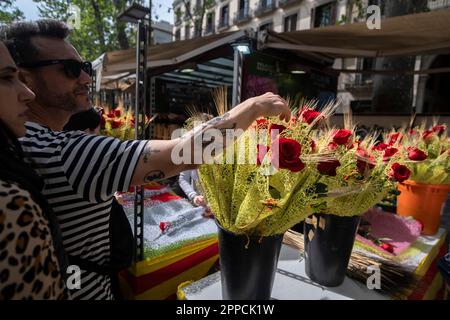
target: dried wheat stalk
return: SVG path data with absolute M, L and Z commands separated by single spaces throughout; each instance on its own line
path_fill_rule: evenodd
M 381 258 L 376 258 L 366 255 L 361 252 L 357 252 L 353 251 L 351 255 L 346 275 L 366 285 L 368 277 L 372 275 L 372 272 L 367 272 L 367 268 L 371 266 L 378 266 L 381 274 L 381 288 L 379 292 L 390 296 L 393 298 L 404 299 L 411 291 L 417 287 L 418 283 L 418 277 L 408 269 L 398 263 Z M 302 251 L 304 250 L 304 240 L 303 235 L 289 229 L 285 234 L 283 239 L 283 243 L 294 247 Z

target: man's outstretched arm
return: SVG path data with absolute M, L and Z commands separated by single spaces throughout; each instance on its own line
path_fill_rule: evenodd
M 150 140 L 140 158 L 132 179 L 132 185 L 140 185 L 176 175 L 183 171 L 197 168 L 199 166 L 191 163 L 195 161 L 190 161 L 189 163 L 175 164 L 172 158 L 172 152 L 174 148 L 187 145 L 191 155 L 194 155 L 194 140 L 206 131 L 212 129 L 217 129 L 217 132 L 221 132 L 224 140 L 226 129 L 240 129 L 245 130 L 257 119 L 264 116 L 278 116 L 283 120 L 290 121 L 291 112 L 285 100 L 279 96 L 271 93 L 266 94 L 246 100 L 225 114 L 221 116 L 214 118 L 191 131 L 179 139 L 168 140 Z M 208 144 L 203 144 L 202 149 L 206 148 Z

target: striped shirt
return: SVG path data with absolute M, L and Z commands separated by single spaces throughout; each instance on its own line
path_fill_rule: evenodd
M 109 221 L 113 195 L 117 191 L 128 191 L 133 174 L 139 158 L 147 142 L 143 141 L 128 141 L 124 142 L 110 137 L 88 135 L 81 131 L 59 132 L 53 132 L 49 128 L 27 121 L 26 126 L 27 131 L 25 137 L 20 139 L 25 156 L 44 179 L 45 185 L 43 192 L 58 218 L 62 233 L 64 247 L 67 253 L 103 265 L 109 262 L 110 255 L 109 232 Z M 71 292 L 73 299 L 112 299 L 110 278 L 96 273 L 82 270 L 81 277 L 81 289 L 75 289 Z

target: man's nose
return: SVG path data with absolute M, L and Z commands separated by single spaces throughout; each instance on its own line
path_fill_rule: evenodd
M 92 83 L 92 79 L 89 75 L 88 73 L 87 73 L 83 70 L 82 70 L 79 78 L 79 82 L 84 85 L 85 84 L 90 84 Z

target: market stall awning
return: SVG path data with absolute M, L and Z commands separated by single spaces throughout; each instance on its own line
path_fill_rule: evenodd
M 370 30 L 365 22 L 311 29 L 309 30 L 280 33 L 269 31 L 259 35 L 258 44 L 259 49 L 273 48 L 300 52 L 306 56 L 318 58 L 328 62 L 338 58 L 363 57 L 372 57 L 431 54 L 450 52 L 450 9 L 390 18 L 381 20 L 381 29 Z
M 218 34 L 186 40 L 150 46 L 148 60 L 148 68 L 155 68 L 179 65 L 196 57 L 223 46 L 230 44 L 247 35 L 245 29 L 240 31 Z M 125 50 L 110 52 L 104 54 L 93 63 L 95 70 L 101 70 L 101 76 L 104 77 L 135 72 L 136 64 L 136 53 L 135 49 Z

